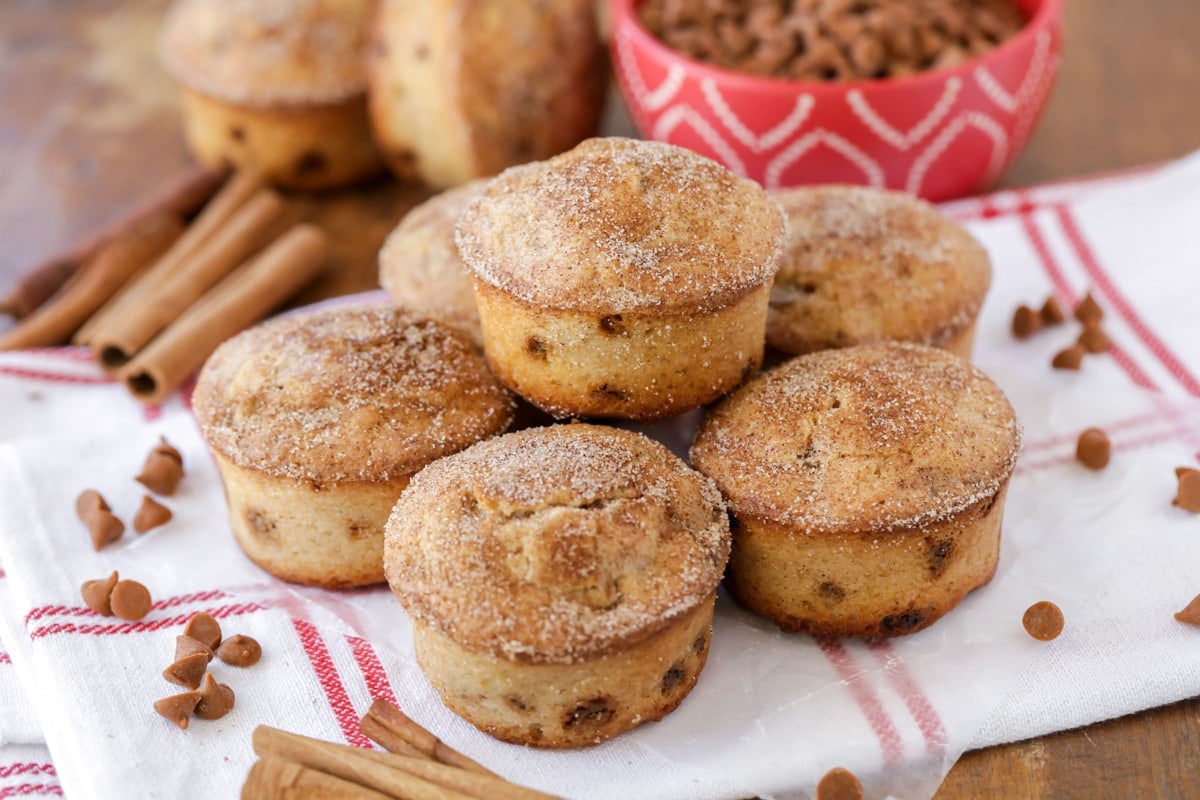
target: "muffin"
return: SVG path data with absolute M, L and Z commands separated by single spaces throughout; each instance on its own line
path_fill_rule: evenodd
M 482 338 L 471 280 L 458 252 L 454 239 L 455 226 L 463 210 L 483 192 L 488 180 L 481 179 L 437 195 L 408 213 L 388 237 L 379 254 L 379 282 L 398 305 L 433 313 L 464 330 L 481 346 Z
M 184 128 L 188 145 L 198 160 L 214 170 L 235 166 L 256 169 L 270 182 L 293 189 L 324 189 L 348 184 L 381 171 L 383 164 L 371 136 L 366 103 L 366 77 L 363 63 L 372 0 L 230 0 L 218 3 L 207 0 L 178 0 L 167 16 L 159 43 L 160 56 L 182 88 Z
M 766 341 L 772 346 L 791 355 L 884 340 L 906 341 L 939 347 L 969 359 L 977 317 L 990 284 L 991 270 L 987 252 L 964 228 L 924 201 L 903 193 L 853 186 L 821 186 L 772 192 L 788 216 L 788 246 L 771 292 Z
M 703 420 L 690 453 L 694 467 L 713 478 L 730 504 L 734 539 L 727 584 L 736 601 L 788 631 L 830 636 L 890 637 L 922 630 L 944 615 L 970 591 L 989 582 L 997 565 L 1005 493 L 1019 449 L 1020 431 L 1012 408 L 1001 390 L 977 368 L 944 350 L 906 343 L 879 343 L 802 355 L 769 372 L 713 407 Z
M 782 213 L 759 186 L 690 151 L 662 143 L 612 138 L 590 140 L 548 161 L 512 168 L 494 180 L 460 218 L 456 236 L 462 259 L 472 274 L 488 363 L 501 381 L 537 406 L 557 416 L 612 417 L 648 421 L 672 416 L 716 399 L 756 372 L 761 361 L 768 296 L 784 243 L 785 225 Z
M 708 653 L 715 592 L 729 552 L 728 518 L 716 487 L 660 445 L 639 434 L 610 427 L 572 424 L 524 430 L 487 441 L 434 463 L 417 475 L 402 495 L 387 524 L 384 562 L 390 586 L 412 619 L 416 660 L 447 706 L 485 732 L 505 741 L 548 748 L 595 744 L 646 721 L 658 720 L 678 705 L 694 685 Z
M 233 534 L 249 558 L 275 576 L 293 582 L 329 588 L 353 587 L 383 582 L 383 531 L 389 512 L 412 475 L 428 463 L 504 430 L 512 418 L 512 400 L 491 376 L 470 341 L 460 331 L 410 312 L 385 307 L 344 307 L 279 318 L 242 333 L 222 345 L 202 368 L 193 396 L 195 414 L 223 477 Z
M 389 167 L 402 179 L 419 178 L 440 189 L 496 173 L 504 168 L 560 153 L 596 132 L 607 86 L 606 58 L 597 31 L 591 0 L 422 0 L 380 0 L 374 23 L 368 65 L 371 122 Z

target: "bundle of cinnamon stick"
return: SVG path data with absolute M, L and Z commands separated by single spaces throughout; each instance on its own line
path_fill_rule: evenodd
M 149 404 L 158 403 L 190 376 L 222 341 L 266 315 L 312 280 L 324 266 L 329 247 L 325 234 L 310 224 L 290 223 L 283 199 L 251 173 L 239 173 L 226 178 L 195 169 L 178 179 L 148 204 L 80 247 L 33 270 L 0 305 L 0 311 L 19 317 L 20 323 L 0 337 L 0 351 L 61 344 L 68 340 L 91 348 L 101 366 L 125 384 L 135 397 Z
M 319 740 L 261 725 L 253 732 L 253 746 L 259 759 L 252 768 L 242 789 L 241 800 L 300 800 L 304 798 L 337 798 L 343 800 L 476 800 L 489 797 L 498 800 L 556 800 L 552 796 L 511 783 L 453 749 L 384 700 L 377 700 L 361 721 L 362 732 L 389 752 L 383 753 Z

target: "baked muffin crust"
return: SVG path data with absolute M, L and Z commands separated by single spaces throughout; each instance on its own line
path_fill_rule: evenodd
M 223 344 L 205 364 L 193 398 L 194 409 L 210 445 L 235 465 L 317 485 L 351 481 L 385 481 L 410 474 L 432 460 L 503 430 L 511 420 L 513 401 L 492 378 L 467 336 L 414 312 L 388 307 L 334 308 L 280 318 L 243 333 Z
M 525 430 L 481 443 L 430 465 L 411 480 L 389 519 L 385 542 L 385 570 L 393 591 L 415 621 L 427 625 L 465 649 L 509 661 L 533 664 L 574 664 L 638 644 L 711 599 L 729 552 L 728 522 L 721 499 L 712 483 L 688 468 L 662 446 L 638 434 L 614 428 L 577 424 Z
M 727 307 L 771 279 L 782 253 L 783 215 L 755 184 L 690 151 L 661 143 L 612 137 L 587 140 L 569 152 L 543 162 L 511 168 L 500 175 L 463 214 L 456 231 L 460 254 L 477 280 L 535 307 L 612 314 L 649 310 L 695 314 Z
M 205 95 L 239 105 L 301 105 L 339 102 L 366 92 L 366 74 L 363 60 L 372 3 L 368 0 L 178 0 L 166 17 L 160 41 L 160 55 L 177 80 Z
M 903 193 L 853 186 L 818 186 L 772 192 L 788 217 L 788 245 L 772 290 L 768 315 L 767 340 L 772 346 L 793 354 L 883 340 L 899 340 L 938 346 L 968 357 L 971 348 L 970 334 L 989 287 L 992 272 L 986 250 L 961 226 L 931 205 Z

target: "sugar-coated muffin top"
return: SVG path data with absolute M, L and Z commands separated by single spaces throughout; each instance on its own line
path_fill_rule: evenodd
M 906 194 L 864 187 L 834 185 L 772 191 L 788 218 L 788 245 L 772 290 L 768 319 L 768 342 L 791 353 L 885 340 L 902 340 L 939 346 L 964 330 L 978 315 L 991 281 L 991 268 L 987 252 L 963 227 L 926 202 Z
M 539 663 L 573 663 L 642 641 L 713 596 L 729 554 L 730 536 L 724 505 L 714 485 L 660 445 L 639 434 L 611 427 L 570 424 L 524 430 L 486 441 L 430 465 L 415 476 L 393 510 L 385 532 L 385 572 L 393 590 L 409 614 L 468 649 L 515 661 Z
M 1020 443 L 1020 429 L 1013 410 L 1000 388 L 978 369 L 956 355 L 923 345 L 880 343 L 801 355 L 761 376 L 716 405 L 704 418 L 690 452 L 694 466 L 715 480 L 735 513 L 805 531 L 875 534 L 881 530 L 911 528 L 943 521 L 982 500 L 994 497 L 1012 474 Z
M 159 42 L 160 56 L 177 79 L 194 90 L 221 100 L 246 105 L 330 103 L 345 100 L 366 90 L 364 51 L 368 37 L 372 0 L 176 0 L 164 23 Z
M 514 167 L 502 173 L 461 217 L 456 236 L 464 262 L 478 279 L 538 308 L 595 311 L 602 314 L 647 311 L 690 313 L 712 311 L 729 305 L 770 280 L 778 267 L 786 228 L 782 212 L 756 184 L 691 151 L 663 143 L 619 138 L 588 139 L 572 150 L 545 161 Z
M 202 368 L 193 396 L 195 413 L 209 445 L 236 465 L 281 477 L 318 482 L 384 481 L 406 477 L 431 461 L 503 431 L 511 421 L 514 407 L 511 397 L 494 379 L 470 340 L 457 329 L 412 312 L 385 306 L 349 306 L 282 317 L 250 329 L 223 343 Z

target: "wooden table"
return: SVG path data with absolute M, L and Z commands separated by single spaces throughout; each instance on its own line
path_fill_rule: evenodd
M 164 1 L 117 4 L 114 0 L 88 0 L 54 5 L 52 15 L 42 0 L 11 0 L 0 6 L 0 242 L 0 294 L 24 267 L 114 216 L 185 159 L 177 124 L 175 92 L 156 65 L 150 45 Z M 1015 186 L 1166 160 L 1200 148 L 1200 107 L 1191 94 L 1200 75 L 1200 4 L 1193 0 L 1067 0 L 1067 49 L 1059 86 L 1037 134 L 1002 184 Z M 1118 720 L 1028 741 L 967 753 L 952 770 L 937 795 L 940 800 L 981 797 L 1056 798 L 1200 798 L 1200 698 Z M 335 235 L 337 268 L 313 294 L 325 295 L 374 286 L 376 249 L 394 222 L 426 192 L 385 182 L 367 191 L 325 198 L 313 208 Z M 608 125 L 627 125 L 617 113 Z

